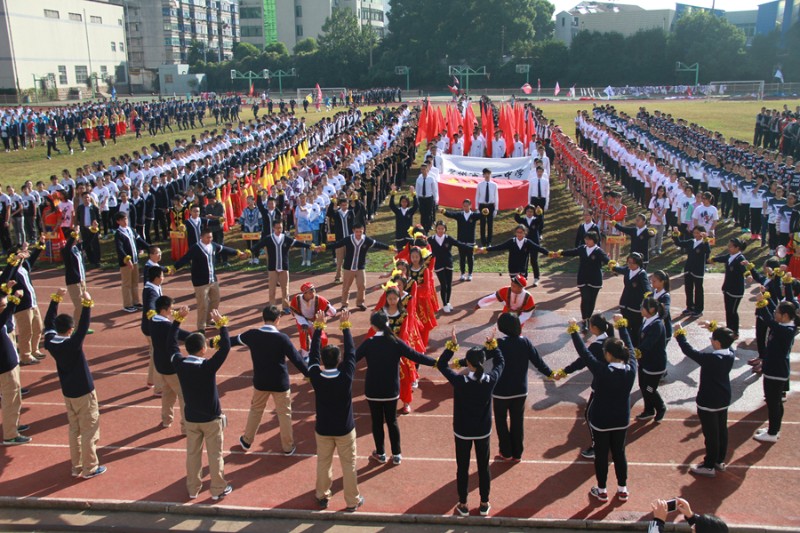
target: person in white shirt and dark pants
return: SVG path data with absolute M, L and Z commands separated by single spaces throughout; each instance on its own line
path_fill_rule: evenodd
M 482 216 L 480 222 L 481 244 L 485 247 L 491 245 L 493 234 L 493 221 L 499 209 L 499 193 L 497 184 L 492 181 L 491 170 L 487 169 L 482 169 L 484 181 L 479 184 L 476 191 L 476 195 L 475 204 L 477 205 Z
M 419 204 L 422 225 L 426 234 L 429 233 L 434 222 L 436 205 L 438 204 L 439 197 L 438 184 L 428 173 L 429 167 L 425 162 L 421 167 L 419 176 L 416 181 L 415 190 Z
M 543 166 L 536 166 L 536 176 L 529 179 L 529 203 L 535 207 L 539 207 L 543 210 L 547 209 L 549 205 L 549 198 L 550 188 L 549 179 L 545 176 Z

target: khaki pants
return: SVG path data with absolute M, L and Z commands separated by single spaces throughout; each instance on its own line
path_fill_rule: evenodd
M 19 366 L 15 366 L 12 370 L 0 374 L 0 394 L 2 397 L 2 413 L 3 439 L 8 440 L 16 438 L 19 434 L 17 428 L 19 425 L 21 407 L 20 380 L 20 370 Z
M 364 304 L 365 298 L 365 292 L 366 276 L 364 270 L 344 270 L 343 275 L 342 298 L 341 296 L 342 306 L 347 306 L 349 301 L 350 289 L 354 280 L 355 280 L 357 287 L 357 292 L 356 305 L 358 306 Z
M 123 307 L 131 307 L 136 304 L 140 303 L 139 288 L 139 270 L 138 266 L 135 262 L 133 267 L 127 266 L 120 267 L 122 297 Z
M 77 398 L 64 397 L 66 406 L 69 425 L 69 440 L 72 470 L 74 474 L 90 475 L 99 465 L 96 449 L 96 444 L 100 438 L 99 410 L 96 390 Z
M 271 396 L 274 401 L 279 424 L 282 450 L 288 453 L 294 448 L 292 423 L 291 398 L 291 391 L 280 392 L 272 391 L 262 391 L 254 389 L 249 413 L 244 435 L 244 439 L 249 443 L 253 443 L 265 409 L 268 400 Z
M 186 430 L 187 462 L 187 487 L 190 497 L 198 494 L 202 487 L 202 454 L 204 442 L 207 451 L 211 481 L 210 491 L 212 496 L 218 496 L 223 492 L 227 485 L 224 475 L 224 465 L 222 452 L 223 444 L 223 428 L 221 419 L 216 419 L 206 423 L 185 422 Z
M 356 468 L 356 432 L 354 428 L 350 433 L 342 436 L 323 436 L 315 432 L 317 448 L 317 475 L 315 495 L 317 499 L 328 499 L 332 495 L 331 490 L 333 469 L 332 465 L 334 448 L 338 453 L 342 470 L 345 502 L 348 507 L 354 507 L 358 504 L 360 496 L 357 483 Z
M 275 304 L 275 300 L 277 285 L 280 284 L 281 290 L 281 305 L 283 309 L 289 309 L 289 271 L 270 271 L 268 280 L 269 294 L 269 305 Z
M 86 289 L 85 282 L 75 283 L 76 284 L 67 285 L 68 294 L 74 307 L 73 317 L 76 328 L 82 312 L 82 294 Z
M 158 375 L 162 382 L 161 410 L 162 424 L 167 427 L 172 424 L 174 417 L 174 406 L 177 399 L 179 406 L 181 413 L 181 433 L 186 434 L 185 419 L 185 406 L 182 392 L 177 374 L 164 375 L 159 373 Z
M 204 331 L 208 320 L 209 311 L 219 308 L 220 297 L 219 284 L 217 282 L 209 284 L 194 287 L 195 295 L 197 302 L 197 327 L 198 331 Z
M 147 385 L 153 385 L 155 394 L 162 393 L 163 384 L 161 374 L 156 371 L 154 362 L 152 338 L 148 336 L 147 338 L 148 342 L 148 353 L 149 361 L 147 379 Z
M 335 250 L 336 264 L 336 275 L 335 277 L 338 281 L 342 276 L 342 267 L 345 256 L 345 247 L 340 247 Z
M 34 305 L 33 307 L 16 313 L 14 315 L 16 326 L 17 343 L 20 361 L 25 363 L 30 362 L 33 358 L 32 353 L 39 353 L 39 344 L 42 332 L 42 321 L 38 307 Z

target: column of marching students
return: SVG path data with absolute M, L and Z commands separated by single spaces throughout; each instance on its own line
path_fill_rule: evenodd
M 252 448 L 268 398 L 276 403 L 283 454 L 294 455 L 287 359 L 310 380 L 316 392 L 317 502 L 324 509 L 331 496 L 331 464 L 334 448 L 343 462 L 345 507 L 352 512 L 363 504 L 355 474 L 355 438 L 351 386 L 357 360 L 367 359 L 365 394 L 370 408 L 375 447 L 370 460 L 387 463 L 383 426 L 388 429 L 392 464 L 403 463 L 397 414 L 410 414 L 419 365 L 437 366 L 454 386 L 454 424 L 459 514 L 467 515 L 467 475 L 472 445 L 479 465 L 480 515 L 489 514 L 489 438 L 494 413 L 500 445 L 498 461 L 520 462 L 523 451 L 522 427 L 529 361 L 547 378 L 557 380 L 586 366 L 593 374 L 593 392 L 585 410 L 592 444 L 580 454 L 595 461 L 597 483 L 590 494 L 606 502 L 609 452 L 614 459 L 620 500 L 628 499 L 625 436 L 630 416 L 630 393 L 637 375 L 645 405 L 636 422 L 661 421 L 667 410 L 657 388 L 666 370 L 666 347 L 671 336 L 669 277 L 662 270 L 647 274 L 648 242 L 657 234 L 640 215 L 634 228 L 620 225 L 618 201 L 602 205 L 589 203 L 604 187 L 602 168 L 557 129 L 537 132 L 558 150 L 548 157 L 535 148 L 537 175 L 530 179 L 530 204 L 515 214 L 514 237 L 492 246 L 492 224 L 499 196 L 489 168 L 473 199 L 465 199 L 461 210 L 440 210 L 445 218 L 457 221 L 457 239 L 448 236 L 445 221 L 436 219 L 438 169 L 432 144 L 413 188 L 402 188 L 408 157 L 413 158 L 414 116 L 406 107 L 339 122 L 341 128 L 320 133 L 316 172 L 290 169 L 291 194 L 282 180 L 263 189 L 258 183 L 241 216 L 243 230 L 258 232 L 257 213 L 265 231 L 243 252 L 215 241 L 215 230 L 195 212 L 175 227 L 188 241 L 174 268 L 189 265 L 197 302 L 197 328 L 192 332 L 181 327 L 190 309 L 173 309 L 173 300 L 162 292 L 162 282 L 174 269 L 161 265 L 160 250 L 145 239 L 123 210 L 115 215 L 114 243 L 120 271 L 123 307 L 141 311 L 141 325 L 150 347 L 149 382 L 162 397 L 161 425 L 173 424 L 175 403 L 181 407 L 181 431 L 187 438 L 187 489 L 191 498 L 200 494 L 203 444 L 209 456 L 212 499 L 217 500 L 233 490 L 223 475 L 222 440 L 226 423 L 216 386 L 216 374 L 232 346 L 249 346 L 254 366 L 251 411 L 238 443 L 245 452 Z M 711 477 L 725 469 L 732 347 L 738 335 L 738 307 L 747 273 L 766 287 L 757 305 L 759 357 L 750 362 L 763 376 L 770 425 L 756 434 L 758 441 L 778 440 L 784 392 L 789 376 L 788 356 L 796 330 L 796 283 L 777 260 L 770 260 L 760 272 L 741 255 L 746 243 L 733 238 L 726 253 L 713 259 L 725 265 L 726 328 L 711 322 L 713 352 L 701 353 L 688 346 L 683 328 L 674 329 L 681 350 L 702 366 L 697 403 L 706 443 L 706 458 L 690 472 Z M 103 473 L 95 447 L 99 432 L 97 397 L 82 346 L 89 327 L 92 299 L 86 290 L 83 252 L 98 235 L 98 214 L 91 197 L 64 231 L 65 288 L 54 294 L 44 322 L 44 346 L 55 358 L 69 417 L 72 475 L 88 478 Z M 452 248 L 459 250 L 461 282 L 471 281 L 474 254 L 507 251 L 510 284 L 477 301 L 476 308 L 499 302 L 505 305 L 496 325 L 504 337 L 487 336 L 485 346 L 468 349 L 465 359 L 452 359 L 459 347 L 455 332 L 438 360 L 425 355 L 439 310 L 449 313 L 453 271 Z M 536 308 L 527 277 L 530 262 L 538 285 L 538 255 L 578 258 L 582 322 L 568 324 L 579 358 L 564 369 L 550 370 L 521 328 Z M 45 243 L 23 244 L 13 249 L 3 277 L 6 324 L 13 315 L 17 346 L 11 341 L 9 325 L 2 330 L 5 358 L 13 368 L 2 373 L 4 444 L 26 444 L 28 427 L 19 424 L 20 389 L 18 360 L 30 364 L 44 355 L 38 352 L 36 296 L 28 274 Z M 253 260 L 266 248 L 270 288 L 261 328 L 230 335 L 228 318 L 219 313 L 218 265 L 233 255 Z M 550 251 L 541 246 L 551 167 L 589 207 L 577 230 L 574 249 Z M 289 248 L 320 253 L 334 252 L 342 295 L 338 311 L 308 281 L 289 299 Z M 366 254 L 371 248 L 397 250 L 371 321 L 367 339 L 356 349 L 350 331 L 350 311 L 366 311 Z M 285 221 L 301 232 L 305 183 L 344 191 L 326 212 L 332 242 L 314 234 L 311 244 L 283 233 Z M 687 313 L 701 314 L 703 268 L 710 255 L 705 228 L 696 223 L 691 238 L 674 233 L 674 242 L 686 251 Z M 619 315 L 610 320 L 593 311 L 605 268 L 625 277 Z M 394 247 L 365 235 L 366 223 L 385 198 L 396 220 Z M 359 180 L 377 179 L 364 170 L 385 151 L 394 151 L 402 143 L 402 159 L 389 178 L 374 182 L 362 197 L 356 191 Z M 621 267 L 599 245 L 615 230 L 631 235 L 632 252 Z M 338 314 L 344 337 L 344 349 L 327 344 L 326 322 Z M 283 315 L 292 315 L 298 327 L 300 351 L 279 328 Z M 275 209 L 280 197 L 297 196 L 291 218 Z M 351 160 L 350 175 L 325 177 L 327 161 L 335 172 Z M 148 255 L 142 294 L 138 293 L 140 255 Z M 74 306 L 74 314 L 58 314 L 59 303 L 69 294 Z M 211 322 L 220 334 L 207 342 L 205 331 Z M 350 287 L 356 282 L 356 307 L 349 307 Z M 581 329 L 595 337 L 587 347 L 579 335 Z M 481 248 L 474 243 L 477 222 L 481 222 Z M 363 143 L 365 162 L 351 159 Z M 422 225 L 413 224 L 419 209 Z

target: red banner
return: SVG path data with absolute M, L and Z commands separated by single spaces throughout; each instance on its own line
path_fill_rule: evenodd
M 474 205 L 477 186 L 484 179 L 480 177 L 466 177 L 442 174 L 439 178 L 438 184 L 439 194 L 439 205 L 452 208 L 461 208 L 464 199 L 470 199 L 473 203 L 473 209 L 478 207 Z M 528 182 L 524 180 L 492 179 L 498 185 L 500 210 L 509 210 L 528 205 Z

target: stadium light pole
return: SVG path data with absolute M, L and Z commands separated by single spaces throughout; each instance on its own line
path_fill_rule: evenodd
M 465 86 L 466 93 L 469 93 L 469 79 L 473 76 L 488 76 L 485 66 L 475 69 L 470 68 L 468 65 L 459 66 L 449 65 L 449 75 L 457 77 L 466 77 Z
M 240 72 L 236 70 L 232 69 L 231 71 L 231 80 L 242 79 L 247 79 L 249 82 L 249 88 L 253 87 L 253 80 L 257 79 L 261 79 L 268 80 L 270 76 L 270 71 L 267 69 L 262 70 L 259 74 L 252 71 L 244 72 Z
M 407 66 L 395 66 L 395 75 L 406 75 L 406 90 L 409 91 L 410 87 L 409 76 L 411 68 Z
M 695 63 L 691 65 L 687 65 L 679 61 L 677 61 L 675 68 L 676 72 L 695 72 L 695 87 L 699 85 L 699 73 L 700 67 L 699 63 Z
M 271 71 L 267 70 L 268 76 L 271 77 L 277 77 L 279 81 L 279 92 L 281 97 L 283 96 L 282 89 L 282 79 L 285 77 L 297 77 L 296 68 L 292 68 L 288 71 L 280 70 L 275 71 Z

